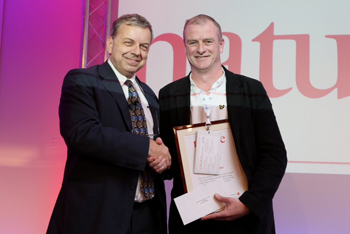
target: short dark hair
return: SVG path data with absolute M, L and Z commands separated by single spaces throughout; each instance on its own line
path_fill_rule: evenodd
M 132 26 L 138 26 L 143 28 L 147 28 L 150 30 L 151 36 L 151 42 L 153 39 L 153 32 L 152 27 L 148 20 L 144 17 L 138 14 L 126 14 L 121 16 L 116 20 L 113 23 L 111 36 L 113 37 L 111 38 L 115 38 L 121 25 L 124 24 Z

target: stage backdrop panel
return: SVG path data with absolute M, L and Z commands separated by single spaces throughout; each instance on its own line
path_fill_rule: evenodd
M 151 48 L 147 65 L 139 75 L 153 88 L 157 91 L 166 84 L 188 74 L 189 67 L 186 61 L 182 39 L 182 33 L 185 20 L 200 13 L 208 14 L 217 20 L 221 25 L 226 44 L 222 56 L 223 64 L 232 71 L 260 80 L 264 85 L 271 99 L 288 151 L 289 163 L 287 172 L 303 173 L 350 174 L 350 160 L 347 143 L 350 142 L 350 78 L 350 15 L 347 8 L 350 4 L 345 1 L 236 1 L 201 1 L 178 1 L 174 2 L 157 0 L 145 5 L 142 0 L 119 1 L 119 14 L 137 12 L 145 16 L 153 24 L 155 39 Z

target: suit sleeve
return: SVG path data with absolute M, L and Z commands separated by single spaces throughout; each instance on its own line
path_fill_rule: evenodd
M 273 196 L 277 190 L 285 172 L 287 162 L 286 151 L 270 101 L 262 84 L 258 82 L 248 89 L 250 93 L 246 95 L 250 108 L 247 108 L 246 120 L 242 123 L 247 123 L 247 130 L 253 133 L 246 135 L 249 140 L 243 142 L 243 149 L 249 152 L 240 152 L 245 158 L 243 163 L 249 182 L 249 189 L 239 199 L 255 214 L 262 218 L 267 208 L 271 205 Z M 250 140 L 250 135 L 252 136 Z
M 63 83 L 59 109 L 60 127 L 60 131 L 67 145 L 68 150 L 81 157 L 88 157 L 94 159 L 112 163 L 120 166 L 142 171 L 145 167 L 149 148 L 149 141 L 148 137 L 135 135 L 128 131 L 123 117 L 119 108 L 111 94 L 101 84 L 100 78 L 93 72 L 90 73 L 85 70 L 72 70 L 66 76 Z
M 169 101 L 169 95 L 165 89 L 164 88 L 159 91 L 160 118 L 160 136 L 162 139 L 164 144 L 168 147 L 170 154 L 172 158 L 172 163 L 171 168 L 164 172 L 163 175 L 164 179 L 173 179 L 174 175 L 174 170 L 180 169 L 179 168 L 177 157 L 177 153 L 174 136 L 172 123 L 174 122 L 173 117 L 174 119 L 174 113 L 172 113 L 169 106 L 170 106 Z

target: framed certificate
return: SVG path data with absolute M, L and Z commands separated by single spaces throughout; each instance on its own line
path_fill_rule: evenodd
M 179 161 L 185 192 L 192 192 L 195 188 L 204 186 L 209 189 L 213 183 L 220 183 L 224 185 L 226 191 L 225 195 L 238 198 L 242 193 L 248 189 L 247 180 L 237 154 L 234 140 L 230 126 L 227 120 L 221 120 L 219 121 L 213 121 L 210 126 L 209 131 L 207 125 L 203 123 L 191 125 L 175 127 L 174 131 L 178 154 Z M 213 174 L 207 173 L 195 173 L 197 138 L 198 132 L 202 132 L 207 131 L 210 133 L 214 133 L 219 136 L 217 146 L 215 149 L 219 149 L 218 156 L 218 160 L 219 168 L 218 173 Z M 229 188 L 229 194 L 227 194 L 227 188 Z

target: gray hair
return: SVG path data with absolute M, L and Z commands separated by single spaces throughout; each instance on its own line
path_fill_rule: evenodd
M 183 38 L 185 42 L 185 30 L 188 25 L 200 25 L 204 24 L 208 21 L 212 21 L 217 28 L 218 30 L 219 41 L 220 40 L 221 42 L 222 38 L 222 32 L 221 27 L 217 21 L 216 21 L 211 17 L 207 15 L 203 14 L 199 14 L 199 15 L 193 17 L 187 20 L 186 20 L 183 31 Z
M 148 20 L 144 17 L 140 15 L 136 14 L 126 14 L 121 16 L 118 19 L 113 22 L 112 31 L 111 35 L 113 39 L 115 38 L 121 25 L 123 24 L 131 26 L 138 26 L 143 28 L 147 28 L 150 30 L 151 36 L 151 43 L 153 39 L 153 32 L 152 27 Z

